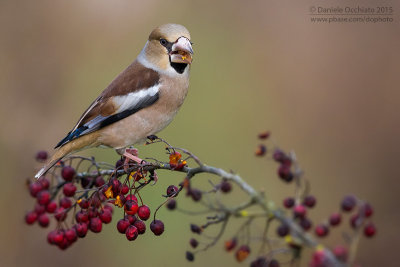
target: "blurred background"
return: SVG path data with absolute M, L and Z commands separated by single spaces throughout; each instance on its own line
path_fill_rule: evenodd
M 286 150 L 294 150 L 312 186 L 311 191 L 319 201 L 311 216 L 316 224 L 336 210 L 343 196 L 352 193 L 371 202 L 375 209 L 373 218 L 379 233 L 371 240 L 362 237 L 356 260 L 363 266 L 397 266 L 397 252 L 400 239 L 398 228 L 400 217 L 398 206 L 400 178 L 398 172 L 400 124 L 398 108 L 400 101 L 400 39 L 399 6 L 397 1 L 384 1 L 385 5 L 394 7 L 393 23 L 311 23 L 309 13 L 310 6 L 375 6 L 382 1 L 259 1 L 145 1 L 109 0 L 35 1 L 1 0 L 0 5 L 0 85 L 2 100 L 0 115 L 2 126 L 0 131 L 1 183 L 0 205 L 3 214 L 0 223 L 0 266 L 219 266 L 223 264 L 234 266 L 248 266 L 250 261 L 238 265 L 232 255 L 224 252 L 222 242 L 204 253 L 196 254 L 196 261 L 190 264 L 183 258 L 191 236 L 189 222 L 201 223 L 205 220 L 161 209 L 159 216 L 166 224 L 166 231 L 160 238 L 148 233 L 134 242 L 129 242 L 114 229 L 117 218 L 98 235 L 91 233 L 64 252 L 46 244 L 47 230 L 24 224 L 24 214 L 35 205 L 25 186 L 26 179 L 33 176 L 40 166 L 34 159 L 35 153 L 42 149 L 50 150 L 73 126 L 81 114 L 98 94 L 137 56 L 153 27 L 170 22 L 183 24 L 190 30 L 194 44 L 195 56 L 191 71 L 191 84 L 187 100 L 171 125 L 159 134 L 173 145 L 188 148 L 208 164 L 236 171 L 256 188 L 263 188 L 269 198 L 279 203 L 285 197 L 293 194 L 293 187 L 283 184 L 275 175 L 276 165 L 264 159 L 254 158 L 254 150 L 258 143 L 256 136 L 260 131 L 269 130 L 279 146 Z M 166 186 L 179 183 L 184 176 L 159 171 L 160 182 L 144 192 L 145 201 L 154 209 L 161 202 Z M 99 160 L 115 162 L 118 158 L 114 151 L 107 149 L 94 149 L 81 154 L 96 156 Z M 165 157 L 162 146 L 138 147 L 143 156 Z M 327 240 L 327 244 L 344 244 L 337 229 Z M 188 209 L 200 208 L 181 195 L 180 203 Z M 204 189 L 211 177 L 199 176 L 195 183 Z M 244 197 L 236 187 L 231 197 L 232 201 L 241 202 Z M 236 228 L 230 227 L 223 239 L 229 238 Z M 300 266 L 307 266 L 306 260 Z

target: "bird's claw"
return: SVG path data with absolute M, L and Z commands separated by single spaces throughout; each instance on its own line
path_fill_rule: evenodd
M 138 150 L 135 148 L 127 148 L 123 154 L 124 158 L 125 156 L 124 167 L 124 171 L 127 172 L 128 172 L 129 166 L 129 161 L 132 160 L 132 161 L 137 163 L 138 164 L 143 164 L 145 161 L 138 157 Z
M 126 148 L 125 151 L 124 155 L 126 153 L 128 153 L 134 156 L 138 156 L 138 149 L 132 147 L 130 148 Z
M 156 172 L 157 171 L 153 171 L 151 174 L 151 178 L 152 178 L 154 182 L 151 184 L 154 185 L 156 184 L 158 180 L 158 176 Z

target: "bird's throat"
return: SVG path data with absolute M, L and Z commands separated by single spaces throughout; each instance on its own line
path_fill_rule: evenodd
M 185 70 L 188 64 L 184 63 L 178 63 L 170 62 L 171 67 L 174 68 L 177 73 L 182 74 Z

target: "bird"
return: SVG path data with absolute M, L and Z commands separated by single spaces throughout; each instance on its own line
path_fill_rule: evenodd
M 102 146 L 113 148 L 121 155 L 128 147 L 144 141 L 149 136 L 154 135 L 166 127 L 171 122 L 183 103 L 188 92 L 189 82 L 189 75 L 194 53 L 189 31 L 182 25 L 170 23 L 159 26 L 151 32 L 147 41 L 135 60 L 113 80 L 83 113 L 73 128 L 55 147 L 55 152 L 34 177 L 38 178 L 42 176 L 58 162 L 66 156 L 87 148 Z

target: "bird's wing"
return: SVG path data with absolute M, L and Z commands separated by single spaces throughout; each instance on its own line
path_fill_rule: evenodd
M 100 129 L 113 123 L 123 119 L 155 103 L 159 97 L 160 79 L 159 75 L 156 71 L 147 68 L 139 63 L 135 62 L 119 75 L 102 93 L 89 107 L 83 114 L 73 129 L 56 146 L 56 148 L 64 145 L 72 140 Z

